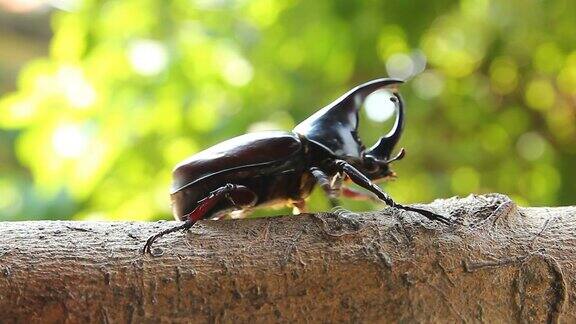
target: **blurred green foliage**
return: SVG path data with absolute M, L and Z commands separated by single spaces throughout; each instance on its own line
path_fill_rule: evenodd
M 576 2 L 569 0 L 540 1 L 532 0 L 395 1 L 215 0 L 128 0 L 84 1 L 69 12 L 54 13 L 50 57 L 30 62 L 20 74 L 18 90 L 0 99 L 0 219 L 83 219 L 144 220 L 170 217 L 169 190 L 172 167 L 183 158 L 220 141 L 250 131 L 265 129 L 288 129 L 356 84 L 389 74 L 410 79 L 401 89 L 407 103 L 408 118 L 401 145 L 407 148 L 407 158 L 394 166 L 400 178 L 383 186 L 400 202 L 422 202 L 448 196 L 497 191 L 507 193 L 523 205 L 576 204 Z M 362 134 L 372 140 L 387 131 L 364 124 Z M 312 196 L 312 211 L 328 208 L 318 191 Z M 346 206 L 355 210 L 381 207 L 366 203 L 346 202 Z M 267 211 L 263 214 L 277 214 L 284 211 Z

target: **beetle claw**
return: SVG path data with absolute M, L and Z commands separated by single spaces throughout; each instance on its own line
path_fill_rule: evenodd
M 452 219 L 442 215 L 426 210 L 419 208 L 401 205 L 397 203 L 395 207 L 408 211 L 412 211 L 420 214 L 431 220 L 436 221 L 437 221 L 446 225 L 450 225 L 454 222 L 453 221 Z

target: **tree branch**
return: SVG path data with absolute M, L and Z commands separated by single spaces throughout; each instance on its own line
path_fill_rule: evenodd
M 163 237 L 154 245 L 158 256 L 142 255 L 141 250 L 148 236 L 177 224 L 173 222 L 144 223 L 46 222 L 24 222 L 2 223 L 0 230 L 0 312 L 3 322 L 171 322 L 209 321 L 214 322 L 340 321 L 467 322 L 576 322 L 576 207 L 540 208 L 516 208 L 501 194 L 439 200 L 421 207 L 458 219 L 458 224 L 447 226 L 429 221 L 416 214 L 387 208 L 379 212 L 356 215 L 359 226 L 329 214 L 307 215 L 248 220 L 202 221 L 185 233 L 177 233 Z

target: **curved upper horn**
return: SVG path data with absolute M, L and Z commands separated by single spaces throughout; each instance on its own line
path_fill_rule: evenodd
M 391 129 L 389 133 L 379 139 L 376 144 L 371 147 L 363 154 L 367 157 L 371 157 L 377 161 L 389 161 L 392 151 L 394 147 L 398 142 L 401 136 L 404 126 L 405 115 L 404 109 L 404 105 L 403 101 L 401 97 L 398 93 L 394 93 L 390 99 L 397 104 L 398 110 L 393 128 Z

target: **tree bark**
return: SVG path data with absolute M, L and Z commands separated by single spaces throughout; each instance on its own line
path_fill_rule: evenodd
M 442 200 L 419 206 L 455 218 L 455 225 L 447 226 L 424 219 L 420 215 L 389 208 L 376 212 L 348 216 L 357 220 L 357 224 L 330 213 L 245 220 L 201 221 L 188 232 L 168 235 L 158 240 L 153 249 L 155 256 L 141 254 L 147 236 L 180 223 L 172 222 L 24 222 L 2 223 L 0 230 L 0 322 L 64 322 L 69 323 L 100 322 L 104 323 L 131 322 L 368 322 L 576 322 L 576 207 L 538 208 L 517 208 L 500 194 Z

